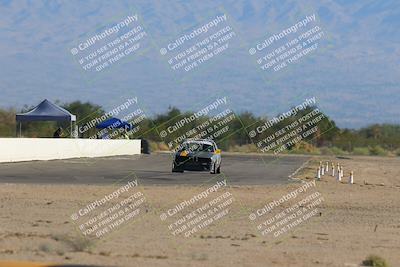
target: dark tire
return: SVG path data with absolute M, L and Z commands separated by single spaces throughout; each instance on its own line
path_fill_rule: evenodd
M 174 162 L 172 165 L 172 172 L 176 172 L 183 173 L 184 172 L 183 168 L 176 168 Z
M 149 142 L 147 140 L 143 139 L 141 139 L 141 153 L 144 154 L 150 154 L 150 149 Z
M 182 173 L 185 171 L 182 169 L 178 169 L 174 168 L 173 167 L 172 172 L 177 172 Z

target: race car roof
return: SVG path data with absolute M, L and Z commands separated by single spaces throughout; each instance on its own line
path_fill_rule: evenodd
M 183 143 L 198 143 L 203 144 L 214 145 L 215 143 L 214 141 L 206 139 L 190 139 L 188 140 L 187 140 Z

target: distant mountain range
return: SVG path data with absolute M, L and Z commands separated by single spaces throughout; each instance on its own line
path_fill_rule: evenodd
M 120 104 L 129 97 L 137 96 L 142 106 L 151 114 L 165 111 L 170 105 L 185 110 L 194 110 L 207 104 L 217 97 L 227 96 L 235 112 L 250 111 L 258 115 L 272 116 L 285 111 L 311 97 L 316 97 L 319 107 L 342 127 L 357 128 L 373 123 L 400 123 L 400 66 L 400 0 L 357 0 L 263 1 L 259 0 L 205 1 L 62 1 L 51 0 L 47 1 L 0 1 L 0 107 L 21 109 L 24 105 L 35 105 L 45 98 L 53 101 L 70 102 L 75 100 L 88 101 L 101 105 L 108 109 Z M 87 76 L 76 61 L 70 51 L 76 44 L 133 14 L 138 14 L 139 23 L 147 34 L 137 55 L 129 55 L 106 71 Z M 226 24 L 236 33 L 226 50 L 189 72 L 171 70 L 168 62 L 169 56 L 160 54 L 160 50 L 181 36 L 205 24 L 220 14 L 227 14 Z M 316 14 L 316 21 L 313 25 L 318 25 L 324 33 L 316 50 L 278 72 L 261 70 L 256 61 L 261 52 L 252 57 L 248 50 L 268 37 L 290 27 L 306 16 Z

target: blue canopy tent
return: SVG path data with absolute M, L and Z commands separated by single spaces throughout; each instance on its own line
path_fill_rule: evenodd
M 112 130 L 118 128 L 123 128 L 126 130 L 132 130 L 133 128 L 133 126 L 129 123 L 121 120 L 117 118 L 112 117 L 112 118 L 106 120 L 102 122 L 97 125 L 96 126 L 97 129 L 107 129 Z
M 28 121 L 70 121 L 71 131 L 71 137 L 72 135 L 72 122 L 76 122 L 76 116 L 70 113 L 70 112 L 46 99 L 37 106 L 30 111 L 26 113 L 16 115 L 16 121 L 19 122 L 19 134 L 21 137 L 21 122 Z
M 109 129 L 120 128 L 124 128 L 129 130 L 133 129 L 133 126 L 129 123 L 121 120 L 117 118 L 112 117 L 112 118 L 106 120 L 97 125 L 96 126 L 97 129 L 103 129 L 107 128 Z

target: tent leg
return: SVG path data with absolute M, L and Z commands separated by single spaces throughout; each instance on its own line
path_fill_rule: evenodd
M 22 137 L 21 130 L 22 126 L 21 128 L 21 122 L 19 122 L 19 137 Z
M 70 137 L 72 138 L 73 137 L 72 126 L 72 121 L 70 121 Z

